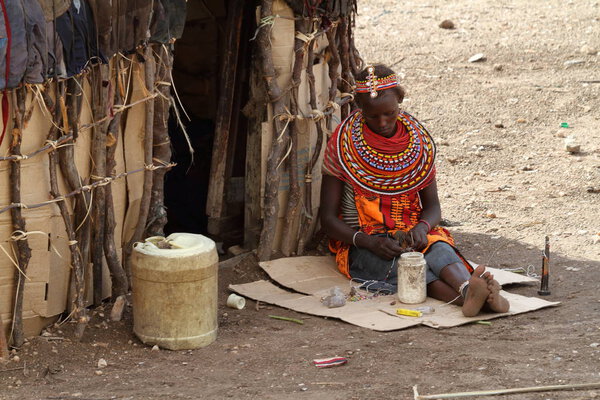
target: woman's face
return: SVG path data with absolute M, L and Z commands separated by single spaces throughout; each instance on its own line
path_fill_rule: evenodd
M 360 103 L 367 126 L 376 134 L 386 137 L 390 137 L 394 135 L 396 131 L 396 123 L 399 112 L 398 99 L 396 93 L 392 90 L 386 90 L 379 93 L 378 97 L 372 98 L 367 95 L 362 96 Z

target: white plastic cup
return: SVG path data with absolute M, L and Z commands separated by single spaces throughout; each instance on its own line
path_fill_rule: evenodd
M 239 296 L 234 293 L 233 293 L 231 294 L 230 294 L 227 300 L 227 306 L 231 308 L 240 310 L 244 308 L 246 302 L 244 297 Z

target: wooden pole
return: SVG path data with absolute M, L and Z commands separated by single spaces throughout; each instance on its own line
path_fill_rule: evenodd
M 22 346 L 24 342 L 23 321 L 23 306 L 25 283 L 25 276 L 31 255 L 31 248 L 29 247 L 27 238 L 25 237 L 16 240 L 14 244 L 16 248 L 17 260 L 19 267 L 15 273 L 16 289 L 16 293 L 13 317 L 13 330 L 12 334 L 13 346 L 18 348 Z M 14 119 L 14 125 L 12 131 L 12 138 L 9 147 L 9 153 L 13 155 L 20 155 L 23 129 L 23 123 L 26 94 L 25 88 L 17 88 L 12 93 Z M 21 163 L 19 159 L 11 161 L 10 172 L 10 181 L 11 203 L 21 203 Z M 12 222 L 14 231 L 20 231 L 26 234 L 26 225 L 23 217 L 21 207 L 11 209 Z
M 543 392 L 553 391 L 574 390 L 589 389 L 600 388 L 600 382 L 598 383 L 575 384 L 529 387 L 507 389 L 489 390 L 466 392 L 449 393 L 430 395 L 419 395 L 415 386 L 413 387 L 414 397 L 415 400 L 446 399 L 464 397 L 476 397 L 487 396 L 522 393 Z
M 10 355 L 8 349 L 8 344 L 6 336 L 5 330 L 1 316 L 0 317 L 0 363 L 9 361 L 8 360 Z
M 111 289 L 112 298 L 115 299 L 122 295 L 126 294 L 128 290 L 128 280 L 124 269 L 118 257 L 114 233 L 116 225 L 114 211 L 114 202 L 112 192 L 112 184 L 105 186 L 105 222 L 103 244 L 104 254 L 111 277 L 112 282 Z M 123 113 L 116 113 L 108 125 L 106 137 L 106 175 L 113 177 L 115 176 L 116 161 L 115 156 L 118 142 L 121 118 Z M 114 91 L 114 105 L 120 105 L 123 101 L 120 88 L 120 55 L 115 60 L 115 81 L 117 86 Z
M 173 59 L 171 52 L 166 46 L 158 44 L 151 45 L 155 50 L 157 65 L 156 75 L 157 91 L 162 94 L 154 100 L 153 146 L 153 158 L 154 162 L 165 165 L 169 163 L 171 159 L 171 144 L 168 129 L 169 110 L 171 105 L 170 97 L 169 73 L 172 67 Z M 167 169 L 158 169 L 154 171 L 150 207 L 148 221 L 145 234 L 146 237 L 153 236 L 164 236 L 164 227 L 167 222 L 167 216 L 166 209 L 164 205 L 164 180 Z
M 258 247 L 261 230 L 261 202 L 262 198 L 261 189 L 261 143 L 263 122 L 266 118 L 267 100 L 267 96 L 262 79 L 261 69 L 255 55 L 252 61 L 252 70 L 250 74 L 250 92 L 251 96 L 243 111 L 249 120 L 246 152 L 245 169 L 244 234 L 244 247 L 248 249 L 253 249 Z
M 287 139 L 283 132 L 284 124 L 279 116 L 286 114 L 283 94 L 276 80 L 276 74 L 272 58 L 271 39 L 271 32 L 270 25 L 260 27 L 257 38 L 257 46 L 260 51 L 259 57 L 261 58 L 263 78 L 266 84 L 269 100 L 273 108 L 274 120 L 274 127 L 271 147 L 267 162 L 267 168 L 264 199 L 264 214 L 263 225 L 257 255 L 260 261 L 269 260 L 272 256 L 272 251 L 279 208 L 278 193 L 280 178 L 278 167 Z M 261 21 L 267 21 L 272 18 L 272 0 L 261 0 Z
M 102 185 L 95 189 L 93 196 L 91 216 L 92 221 L 91 228 L 92 239 L 91 244 L 91 251 L 93 267 L 93 301 L 96 306 L 101 305 L 103 298 L 103 283 L 104 237 L 106 204 L 105 199 L 105 189 Z M 93 130 L 91 148 L 91 160 L 92 164 L 90 180 L 92 184 L 102 180 L 106 177 L 106 139 L 106 123 L 94 125 Z M 103 84 L 106 77 L 105 69 L 107 65 L 94 65 L 91 70 L 90 79 L 93 121 L 104 120 L 106 112 L 106 90 Z
M 85 271 L 89 261 L 90 237 L 90 227 L 88 213 L 91 199 L 90 193 L 82 191 L 75 196 L 74 205 L 73 225 L 79 252 L 81 256 L 81 269 L 72 271 L 71 280 L 71 291 L 74 295 L 74 305 L 76 311 L 85 307 Z M 60 107 L 61 114 L 66 116 L 66 121 L 63 117 L 63 126 L 67 133 L 72 132 L 74 143 L 78 137 L 79 127 L 79 117 L 81 109 L 82 93 L 79 77 L 75 76 L 66 80 L 66 94 L 59 97 L 56 107 Z M 74 146 L 65 146 L 58 149 L 60 170 L 70 192 L 80 189 L 84 184 L 73 160 L 75 159 Z M 78 324 L 77 336 L 83 335 L 86 322 L 83 318 Z M 58 85 L 64 85 L 61 81 Z M 64 90 L 59 90 L 60 94 Z
M 148 168 L 144 173 L 143 193 L 141 198 L 138 219 L 136 227 L 132 237 L 123 250 L 124 260 L 127 276 L 131 282 L 131 266 L 130 262 L 134 243 L 143 239 L 143 235 L 145 231 L 149 211 L 151 196 L 153 172 Z M 153 164 L 152 160 L 154 112 L 154 100 L 145 102 L 146 112 L 144 146 L 144 162 L 145 166 L 149 166 Z M 153 93 L 155 89 L 155 63 L 151 47 L 146 45 L 143 56 L 144 60 L 145 85 L 148 92 Z
M 341 45 L 342 85 L 341 91 L 345 93 L 351 93 L 354 82 L 350 65 L 350 49 L 348 36 L 350 31 L 350 27 L 346 16 L 340 16 L 340 24 L 338 30 L 338 37 Z M 343 106 L 342 105 L 341 120 L 345 119 L 349 115 L 350 109 L 349 103 Z
M 77 242 L 72 220 L 67 205 L 63 200 L 56 203 L 60 211 L 63 221 L 68 240 L 71 259 L 72 274 L 75 276 L 76 287 L 83 290 L 83 263 L 80 250 Z M 81 339 L 88 321 L 87 311 L 83 302 L 83 292 L 77 292 L 74 303 L 74 318 L 77 323 L 76 332 L 76 338 Z M 49 152 L 49 167 L 50 193 L 51 197 L 55 199 L 61 197 L 57 178 L 58 158 L 58 153 L 54 150 Z M 45 98 L 46 105 L 54 116 L 53 118 L 55 123 L 51 125 L 48 135 L 48 140 L 55 140 L 58 133 L 56 126 L 62 125 L 62 115 L 59 108 L 56 105 L 50 98 Z M 57 99 L 64 98 L 64 83 L 57 83 L 56 94 Z
M 340 63 L 340 59 L 339 52 L 337 48 L 338 44 L 336 38 L 337 27 L 333 27 L 325 33 L 328 40 L 328 51 L 330 56 L 328 59 L 328 74 L 330 81 L 328 96 L 330 104 L 334 103 L 336 99 L 340 77 L 339 69 Z M 319 160 L 315 156 L 320 155 L 320 149 L 321 145 L 318 146 L 319 152 L 315 147 L 315 152 L 307 171 L 310 176 L 310 182 L 307 183 L 306 190 L 307 201 L 307 208 L 302 217 L 300 239 L 299 238 L 298 253 L 299 255 L 303 254 L 308 242 L 310 241 L 310 229 L 312 217 L 312 171 L 314 167 L 311 162 Z M 327 118 L 327 127 L 329 130 L 333 129 L 331 113 Z M 313 98 L 314 82 L 311 91 L 311 102 Z M 317 122 L 317 129 L 319 129 L 319 122 Z M 318 137 L 322 137 L 322 132 Z M 310 204 L 311 209 L 307 209 Z
M 330 85 L 328 97 L 330 102 L 331 103 L 335 102 L 340 82 L 340 72 L 339 74 L 340 58 L 337 46 L 336 33 L 338 29 L 337 27 L 333 27 L 325 33 L 328 40 L 328 49 L 330 56 L 328 59 L 328 73 L 330 81 Z M 333 119 L 330 114 L 327 119 L 327 126 L 330 131 L 334 128 L 332 124 Z
M 364 63 L 357 48 L 356 47 L 354 39 L 353 27 L 355 26 L 355 18 L 357 6 L 355 1 L 350 12 L 348 12 L 348 20 L 349 20 L 347 33 L 349 40 L 350 62 L 352 73 L 355 77 L 364 67 Z
M 303 219 L 301 224 L 300 241 L 299 248 L 303 251 L 306 242 L 309 240 L 314 219 L 312 201 L 312 177 L 316 165 L 321 155 L 321 151 L 324 141 L 324 134 L 322 120 L 315 120 L 317 135 L 315 146 L 312 156 L 307 166 L 305 177 L 305 194 Z M 313 110 L 317 110 L 317 100 L 315 84 L 315 79 L 313 71 L 314 57 L 314 51 L 311 45 L 308 51 L 306 74 L 309 86 L 310 98 L 310 105 Z
M 221 233 L 220 220 L 226 213 L 225 194 L 225 184 L 228 178 L 226 173 L 228 164 L 233 163 L 227 156 L 229 152 L 230 140 L 232 126 L 232 120 L 235 116 L 233 110 L 240 44 L 241 30 L 244 12 L 244 1 L 229 1 L 230 8 L 228 12 L 227 23 L 228 30 L 226 47 L 222 62 L 223 66 L 221 74 L 222 90 L 219 97 L 215 125 L 215 133 L 211 163 L 211 169 L 207 200 L 207 212 L 209 219 L 208 233 L 217 235 Z
M 290 120 L 288 128 L 290 133 L 291 145 L 291 150 L 289 156 L 289 189 L 288 200 L 282 235 L 281 251 L 284 256 L 289 256 L 297 250 L 299 218 L 301 195 L 298 174 L 298 128 L 295 120 Z M 312 40 L 306 43 L 297 36 L 294 45 L 294 52 L 295 56 L 291 79 L 290 110 L 291 115 L 298 115 L 298 88 L 301 82 L 301 74 L 304 64 L 304 58 L 306 47 L 312 46 L 313 42 Z M 307 34 L 306 22 L 302 19 L 297 19 L 295 23 L 296 32 L 303 34 Z

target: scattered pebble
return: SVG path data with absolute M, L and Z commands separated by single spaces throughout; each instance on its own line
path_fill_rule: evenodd
M 455 29 L 455 25 L 453 21 L 449 20 L 443 20 L 439 25 L 440 28 L 445 29 Z
M 97 376 L 103 375 L 103 372 L 100 370 L 96 370 L 95 373 L 95 375 L 99 375 Z
M 569 60 L 565 62 L 564 63 L 565 66 L 568 67 L 570 66 L 584 63 L 586 61 L 579 59 L 575 59 L 573 60 Z
M 588 45 L 585 45 L 581 47 L 580 52 L 583 54 L 592 55 L 596 55 L 598 54 L 598 50 L 595 48 Z
M 523 118 L 519 118 L 518 120 L 517 118 L 517 123 L 527 123 L 527 120 Z
M 158 345 L 154 345 L 151 350 L 152 351 L 159 351 L 160 349 Z
M 478 62 L 482 62 L 486 60 L 486 57 L 484 53 L 477 53 L 469 58 L 468 61 L 470 63 Z
M 600 345 L 600 343 L 595 342 L 593 343 L 592 343 L 588 346 L 595 348 L 595 347 L 599 347 Z
M 98 369 L 101 369 L 107 367 L 107 365 L 108 365 L 106 360 L 102 358 L 101 357 L 98 361 L 97 366 Z
M 495 213 L 491 212 L 488 211 L 485 215 L 487 218 L 493 219 L 498 217 L 497 216 Z
M 119 321 L 121 320 L 123 315 L 124 309 L 127 303 L 125 295 L 121 295 L 119 296 L 118 296 L 114 303 L 113 307 L 111 311 L 110 318 L 113 321 Z
M 566 138 L 565 138 L 564 142 L 565 148 L 566 151 L 572 154 L 581 152 L 581 144 L 577 143 L 575 138 L 571 136 L 570 136 Z
M 499 128 L 505 128 L 504 124 L 500 121 L 497 121 L 494 125 L 494 127 Z
M 12 358 L 12 361 L 17 362 L 21 361 L 20 360 L 20 357 L 16 355 Z
M 578 144 L 565 144 L 565 150 L 570 153 L 572 154 L 579 153 L 581 149 L 581 146 Z
M 497 65 L 494 65 L 493 69 L 496 71 L 502 71 L 504 69 L 503 65 L 499 64 L 495 64 Z

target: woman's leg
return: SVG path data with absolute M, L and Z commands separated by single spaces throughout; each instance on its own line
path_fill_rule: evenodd
M 397 272 L 396 259 L 392 260 L 385 260 L 372 253 L 366 249 L 351 247 L 349 255 L 349 273 L 353 280 L 360 283 L 366 282 L 364 289 L 375 292 L 380 292 L 395 293 L 397 289 Z
M 464 316 L 473 316 L 477 314 L 485 304 L 491 292 L 488 288 L 488 281 L 484 278 L 490 273 L 485 271 L 485 267 L 478 267 L 472 276 L 467 269 L 452 247 L 446 243 L 442 242 L 438 242 L 433 244 L 425 255 L 428 266 L 428 296 L 447 302 L 453 301 L 454 304 L 461 305 Z
M 463 300 L 462 296 L 457 293 L 458 292 L 446 283 L 441 280 L 437 279 L 427 284 L 427 295 L 435 299 L 448 303 L 450 303 L 461 306 L 463 305 Z
M 491 292 L 488 288 L 488 281 L 481 276 L 486 274 L 485 268 L 482 266 L 477 267 L 472 276 L 469 274 L 464 265 L 456 263 L 448 265 L 442 269 L 438 280 L 429 283 L 427 287 L 427 292 L 430 297 L 446 302 L 452 301 L 453 304 L 462 306 L 463 315 L 469 317 L 477 315 L 485 304 Z M 461 285 L 468 280 L 468 289 L 463 289 L 464 295 L 460 293 Z M 463 273 L 463 269 L 466 274 Z

